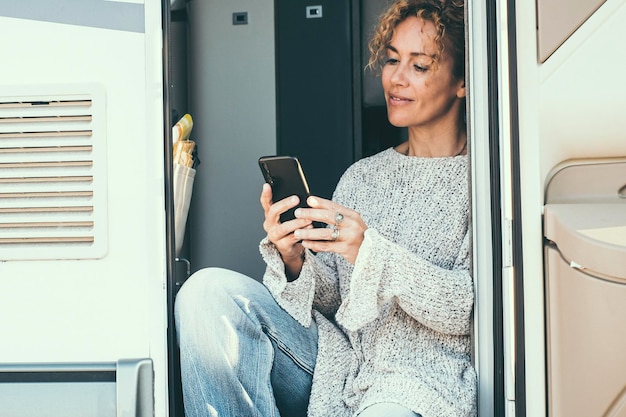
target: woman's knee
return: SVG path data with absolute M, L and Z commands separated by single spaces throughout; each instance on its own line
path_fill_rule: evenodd
M 184 283 L 176 295 L 175 306 L 176 311 L 178 311 L 188 307 L 192 304 L 196 302 L 205 291 L 205 286 L 212 285 L 212 281 L 216 281 L 216 274 L 212 267 L 205 269 L 201 269 L 190 276 Z
M 219 308 L 219 304 L 223 302 L 228 295 L 229 288 L 237 285 L 245 279 L 250 279 L 239 273 L 225 269 L 212 267 L 199 270 L 190 276 L 184 283 L 176 296 L 175 305 L 175 315 L 177 323 L 185 321 L 191 321 L 200 316 L 205 316 L 212 309 Z

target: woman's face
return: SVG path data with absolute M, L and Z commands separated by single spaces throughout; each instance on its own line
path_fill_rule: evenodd
M 436 65 L 433 57 L 437 51 L 435 42 L 436 30 L 433 23 L 417 17 L 409 17 L 398 25 L 388 48 L 386 60 L 382 72 L 382 84 L 386 100 L 389 122 L 395 126 L 427 128 L 449 123 L 457 123 L 460 116 L 460 106 L 465 93 L 464 79 L 455 79 L 452 74 L 453 60 L 448 54 L 444 54 Z

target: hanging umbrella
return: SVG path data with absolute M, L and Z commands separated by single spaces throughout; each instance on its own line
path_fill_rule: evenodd
M 196 148 L 195 142 L 189 138 L 193 127 L 193 122 L 192 118 L 189 114 L 185 114 L 175 125 L 172 130 L 173 142 L 173 181 L 174 203 L 175 229 L 175 254 L 178 256 L 182 247 L 185 233 L 187 219 L 192 193 L 194 180 L 196 172 L 197 159 L 194 157 Z

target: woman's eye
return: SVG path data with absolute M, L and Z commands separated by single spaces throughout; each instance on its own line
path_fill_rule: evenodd
M 414 65 L 414 69 L 418 72 L 427 72 L 429 68 L 424 66 L 416 65 Z
M 393 65 L 397 63 L 398 61 L 397 59 L 391 58 L 387 58 L 384 63 L 386 65 Z

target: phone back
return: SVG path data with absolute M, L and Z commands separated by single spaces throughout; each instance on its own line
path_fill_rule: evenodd
M 289 156 L 268 156 L 259 158 L 259 165 L 261 169 L 265 180 L 272 188 L 272 201 L 276 202 L 293 195 L 297 195 L 300 200 L 299 205 L 281 215 L 281 222 L 294 219 L 294 212 L 297 207 L 307 207 L 306 200 L 310 193 L 302 168 L 297 158 Z

